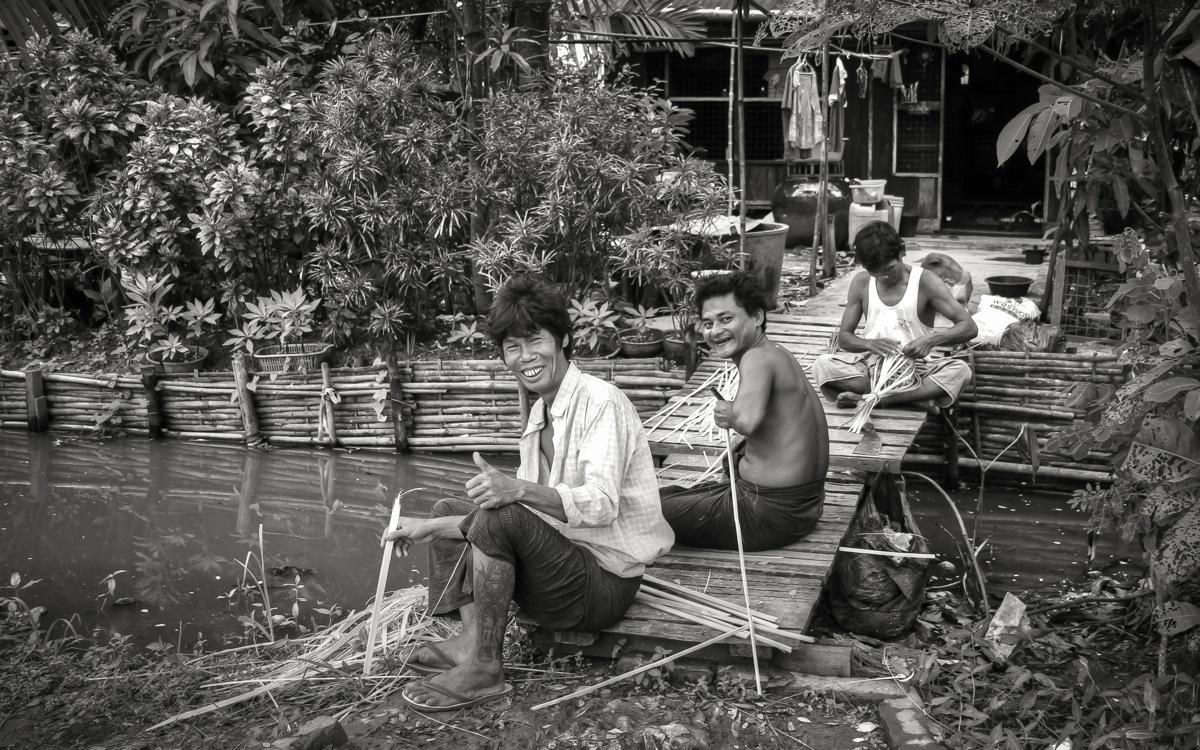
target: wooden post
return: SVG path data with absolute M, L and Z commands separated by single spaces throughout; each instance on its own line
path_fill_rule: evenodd
M 406 423 L 404 408 L 400 368 L 393 353 L 387 367 L 389 382 L 389 404 L 394 434 L 394 446 L 397 452 L 408 451 Z
M 318 411 L 317 443 L 322 446 L 337 447 L 336 427 L 334 421 L 334 403 L 329 397 L 329 393 L 332 388 L 331 384 L 330 369 L 327 362 L 321 362 L 322 389 Z
M 162 396 L 158 389 L 159 374 L 154 366 L 146 366 L 141 369 L 141 378 L 147 400 L 147 424 L 150 439 L 160 439 L 165 426 L 165 421 L 162 409 Z
M 46 432 L 49 428 L 49 421 L 48 406 L 44 391 L 44 382 L 42 369 L 25 370 L 27 413 L 27 428 L 29 432 L 36 433 Z
M 947 491 L 955 491 L 959 486 L 959 464 L 958 435 L 955 423 L 958 410 L 952 406 L 942 410 L 945 445 L 945 478 Z
M 255 396 L 249 387 L 249 378 L 244 353 L 238 351 L 233 357 L 232 366 L 239 404 L 239 409 L 243 426 L 244 438 L 244 444 L 249 447 L 257 447 L 264 441 L 260 434 L 256 408 Z

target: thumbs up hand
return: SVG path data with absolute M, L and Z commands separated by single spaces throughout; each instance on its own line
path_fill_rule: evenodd
M 520 500 L 523 494 L 520 481 L 506 475 L 488 463 L 479 453 L 475 452 L 472 459 L 481 472 L 466 483 L 467 497 L 481 508 L 497 508 Z

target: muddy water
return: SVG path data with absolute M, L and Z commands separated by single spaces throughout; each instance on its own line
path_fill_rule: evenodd
M 303 625 L 329 621 L 321 610 L 360 609 L 373 593 L 381 556 L 379 538 L 398 490 L 424 488 L 405 497 L 403 513 L 422 516 L 437 499 L 459 492 L 463 482 L 475 473 L 469 457 L 288 449 L 254 452 L 213 444 L 127 439 L 100 442 L 8 432 L 0 432 L 0 584 L 8 583 L 13 573 L 39 582 L 19 593 L 24 600 L 47 608 L 47 619 L 79 614 L 76 628 L 87 634 L 97 630 L 133 635 L 136 640 L 191 644 L 202 638 L 214 648 L 243 632 L 239 619 L 261 611 L 261 595 L 242 587 L 248 553 L 254 552 L 249 568 L 259 575 L 259 528 L 261 524 L 272 611 Z M 401 586 L 424 579 L 424 553 L 392 561 L 389 587 Z
M 260 596 L 240 588 L 247 577 L 242 565 L 253 550 L 250 566 L 258 575 L 259 526 L 262 530 L 272 611 L 301 624 L 328 621 L 322 610 L 360 609 L 373 593 L 380 562 L 379 536 L 398 490 L 425 488 L 406 497 L 403 513 L 423 515 L 438 498 L 456 494 L 475 471 L 467 455 L 423 455 L 290 449 L 255 452 L 214 444 L 128 439 L 99 442 L 0 431 L 0 585 L 16 574 L 40 581 L 19 594 L 31 603 L 46 607 L 48 619 L 79 614 L 79 630 L 131 634 L 138 640 L 191 644 L 202 638 L 213 648 L 242 633 L 239 619 L 261 611 Z M 999 589 L 1055 588 L 1083 577 L 1088 566 L 1084 515 L 1069 508 L 1066 493 L 1020 488 L 988 489 L 982 528 L 990 543 L 983 557 L 990 577 Z M 956 560 L 953 542 L 942 529 L 957 525 L 944 500 L 914 483 L 910 496 L 914 513 L 934 552 Z M 421 551 L 391 564 L 390 588 L 423 581 L 425 560 Z M 1102 537 L 1096 564 L 1138 558 L 1136 550 Z M 966 487 L 953 495 L 969 527 L 975 502 L 974 488 Z M 498 465 L 512 465 L 512 459 L 496 458 Z M 0 586 L 0 596 L 13 593 Z
M 993 593 L 1032 591 L 1055 592 L 1086 579 L 1090 569 L 1112 573 L 1121 570 L 1139 571 L 1141 556 L 1136 544 L 1125 543 L 1113 534 L 1098 535 L 1094 540 L 1094 557 L 1090 561 L 1086 514 L 1070 506 L 1071 493 L 1064 489 L 1006 479 L 1007 484 L 986 486 L 978 539 L 987 541 L 980 558 Z M 958 522 L 945 499 L 921 480 L 909 482 L 909 499 L 913 514 L 932 551 L 943 560 L 960 561 L 952 533 L 957 537 Z M 973 530 L 979 485 L 964 483 L 960 489 L 950 494 L 970 534 Z

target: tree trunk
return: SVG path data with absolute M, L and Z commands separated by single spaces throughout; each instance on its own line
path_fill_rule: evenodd
M 459 77 L 463 101 L 463 112 L 464 124 L 467 131 L 468 167 L 473 185 L 481 182 L 477 143 L 479 132 L 475 102 L 487 95 L 488 85 L 486 61 L 475 62 L 486 47 L 486 36 L 484 24 L 484 10 L 479 0 L 448 0 L 447 9 L 451 18 L 455 19 L 462 33 L 466 52 L 454 67 Z M 474 242 L 484 235 L 487 227 L 486 203 L 476 190 L 469 223 L 469 240 Z M 468 258 L 466 271 L 474 286 L 474 300 L 477 313 L 485 313 L 490 306 L 490 298 L 480 276 L 476 271 L 473 258 Z
M 1189 311 L 1193 320 L 1200 325 L 1200 274 L 1196 266 L 1200 260 L 1192 244 L 1188 224 L 1188 203 L 1174 169 L 1171 150 L 1163 119 L 1163 102 L 1159 99 L 1160 77 L 1165 77 L 1167 61 L 1160 58 L 1161 52 L 1156 35 L 1158 29 L 1153 23 L 1145 25 L 1143 58 L 1144 72 L 1142 79 L 1143 94 L 1147 100 L 1150 119 L 1148 126 L 1149 141 L 1152 147 L 1170 212 L 1171 233 L 1178 256 L 1178 264 L 1183 272 Z M 1157 77 L 1154 71 L 1161 71 Z
M 550 0 L 523 0 L 514 4 L 511 17 L 513 27 L 518 28 L 518 36 L 531 40 L 515 45 L 515 52 L 523 57 L 531 68 L 531 77 L 536 81 L 538 74 L 549 72 L 549 36 L 551 5 Z M 529 83 L 525 79 L 521 83 Z

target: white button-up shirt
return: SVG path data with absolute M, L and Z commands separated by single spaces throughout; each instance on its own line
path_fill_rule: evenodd
M 671 548 L 675 537 L 662 512 L 654 464 L 641 421 L 631 402 L 616 386 L 580 371 L 574 364 L 570 364 L 549 411 L 553 429 L 553 454 L 547 476 L 541 476 L 539 433 L 546 423 L 546 403 L 540 398 L 532 406 L 528 424 L 519 442 L 520 462 L 517 477 L 557 489 L 567 520 L 566 524 L 545 514 L 538 513 L 565 536 L 593 553 L 602 567 L 620 577 L 633 577 L 643 574 L 645 567 Z

